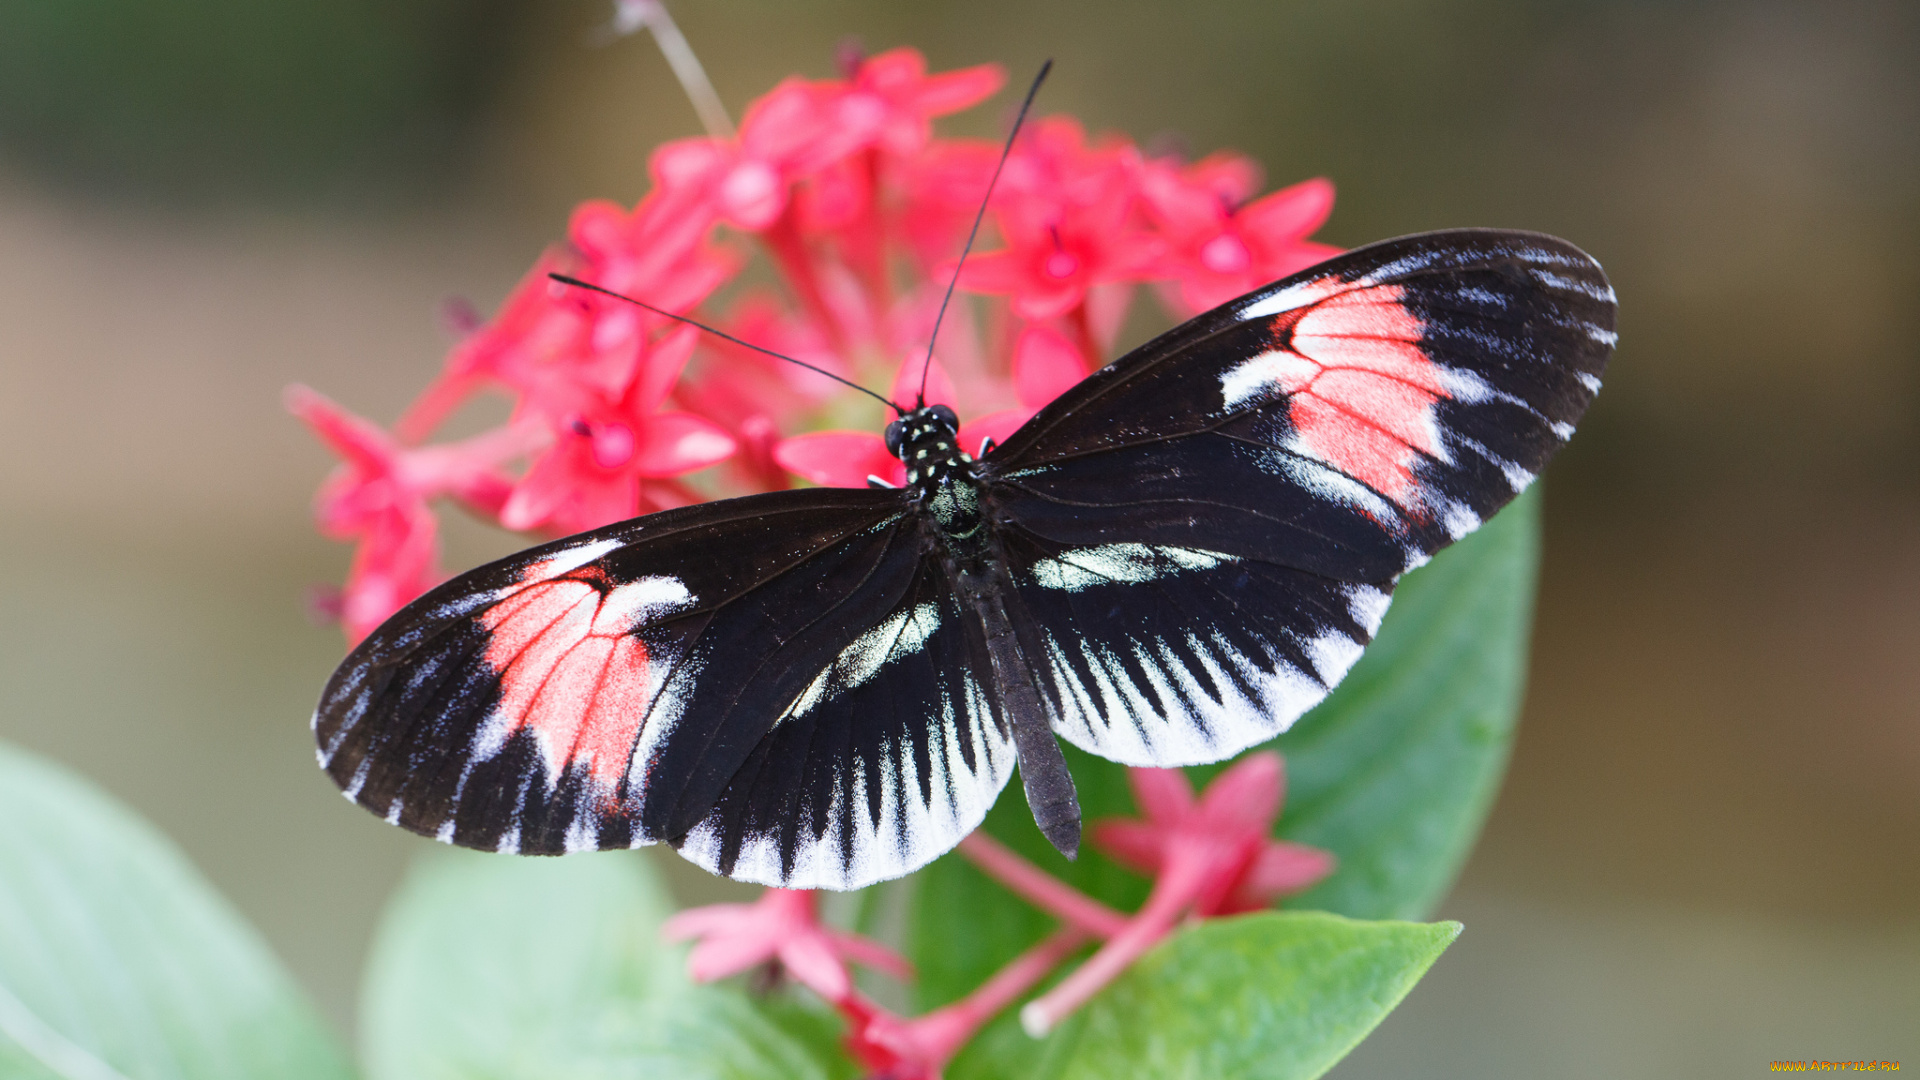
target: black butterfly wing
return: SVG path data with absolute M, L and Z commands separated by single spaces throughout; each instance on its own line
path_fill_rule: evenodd
M 693 862 L 736 879 L 793 887 L 851 889 L 906 874 L 948 850 L 979 825 L 1010 775 L 1016 757 L 1006 726 L 996 718 L 997 694 L 978 621 L 965 612 L 937 561 L 920 560 L 912 582 L 892 610 L 840 649 L 781 714 L 704 817 L 676 846 Z
M 1594 395 L 1613 344 L 1614 298 L 1599 264 L 1568 243 L 1536 233 L 1460 230 L 1416 235 L 1357 249 L 1204 314 L 1098 371 L 1049 405 L 982 462 L 1004 516 L 1033 533 L 1064 543 L 1159 542 L 1261 558 L 1348 581 L 1385 582 L 1470 530 L 1523 489 L 1568 436 Z
M 1472 230 L 1418 235 L 1358 249 L 1203 315 L 1097 372 L 1051 404 L 982 461 L 1022 606 L 1026 653 L 1043 659 L 1042 687 L 1056 732 L 1090 751 L 1131 764 L 1168 766 L 1218 760 L 1283 730 L 1342 678 L 1376 630 L 1398 575 L 1473 528 L 1526 487 L 1591 402 L 1613 343 L 1614 295 L 1596 262 L 1567 243 L 1537 234 Z
M 1322 699 L 1356 661 L 1388 606 L 1392 583 L 1350 583 L 1270 561 L 1175 545 L 1119 542 L 1073 548 L 1015 532 L 1007 544 L 1022 620 L 1016 625 L 1056 733 L 1087 751 L 1128 765 L 1166 767 L 1216 762 L 1272 737 Z
M 718 871 L 771 884 L 852 886 L 911 870 L 972 828 L 1005 781 L 1012 754 L 987 710 L 952 603 L 930 585 L 921 539 L 901 492 L 818 489 L 755 496 L 664 512 L 544 545 L 461 576 L 414 602 L 354 649 L 328 684 L 314 720 L 322 764 L 352 800 L 414 831 L 470 847 L 538 854 L 669 841 Z M 899 697 L 892 708 L 850 710 L 883 688 Z M 774 772 L 763 767 L 771 748 L 783 754 Z M 884 650 L 875 634 L 898 630 Z

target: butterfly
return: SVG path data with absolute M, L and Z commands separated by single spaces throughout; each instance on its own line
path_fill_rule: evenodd
M 1284 731 L 1340 681 L 1378 629 L 1397 579 L 1482 523 L 1533 480 L 1591 403 L 1614 344 L 1615 295 L 1597 262 L 1567 242 L 1531 232 L 1460 230 L 1413 235 L 1354 250 L 1200 315 L 1083 379 L 996 447 L 961 448 L 951 408 L 924 404 L 889 424 L 885 444 L 907 467 L 905 487 L 791 489 L 663 511 L 543 545 L 458 576 L 406 606 L 353 650 L 328 682 L 314 719 L 320 763 L 351 800 L 414 832 L 469 847 L 534 855 L 667 843 L 713 873 L 772 886 L 849 889 L 908 873 L 948 850 L 979 824 L 1017 765 L 1038 827 L 1069 857 L 1078 845 L 1080 814 L 1058 739 L 1129 766 L 1181 766 L 1221 760 Z

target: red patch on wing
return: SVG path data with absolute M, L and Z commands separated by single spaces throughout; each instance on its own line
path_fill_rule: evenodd
M 1441 450 L 1432 406 L 1447 395 L 1440 372 L 1419 346 L 1423 325 L 1401 302 L 1405 291 L 1398 285 L 1380 285 L 1341 292 L 1304 309 L 1282 313 L 1274 324 L 1291 356 L 1269 354 L 1273 380 L 1290 396 L 1289 413 L 1300 448 L 1376 490 L 1404 509 L 1416 509 L 1418 485 L 1412 470 L 1421 454 L 1437 456 Z
M 485 657 L 499 676 L 501 688 L 500 714 L 536 735 L 554 778 L 576 763 L 585 764 L 594 785 L 611 792 L 626 774 L 652 687 L 646 645 L 631 634 L 631 605 L 621 603 L 620 586 L 608 591 L 591 568 L 563 577 L 540 582 L 544 565 L 536 563 L 522 575 L 534 583 L 481 615 L 481 621 L 491 633 Z

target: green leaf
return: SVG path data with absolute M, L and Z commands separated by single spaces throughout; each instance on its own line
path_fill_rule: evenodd
M 1315 890 L 1288 901 L 1289 907 L 1322 909 L 1361 918 L 1423 918 L 1444 893 L 1479 832 L 1506 760 L 1522 692 L 1538 546 L 1538 495 L 1529 492 L 1475 533 L 1403 579 L 1376 641 L 1330 698 L 1270 745 L 1286 757 L 1289 790 L 1277 834 L 1333 851 L 1341 860 L 1335 874 Z M 920 971 L 916 1002 L 924 1009 L 957 999 L 1051 929 L 1054 923 L 950 853 L 917 876 L 909 909 L 906 949 Z M 1109 904 L 1133 911 L 1146 895 L 1147 884 L 1085 845 L 1076 864 L 1061 860 L 1034 827 L 1015 781 L 987 817 L 987 830 L 1048 871 Z M 1122 767 L 1065 747 L 1086 818 L 1135 814 Z M 995 1025 L 956 1063 L 955 1076 L 964 1076 L 976 1049 L 1023 1046 Z M 1198 787 L 1225 765 L 1189 770 Z
M 1288 901 L 1291 908 L 1325 910 L 1367 919 L 1425 919 L 1447 892 L 1482 828 L 1505 769 L 1523 696 L 1539 550 L 1539 495 L 1530 491 L 1477 532 L 1403 579 L 1378 638 L 1332 696 L 1273 744 L 1287 760 L 1289 787 L 1279 832 L 1291 840 L 1336 852 L 1340 862 L 1335 874 L 1313 890 Z
M 1204 923 L 1184 931 L 1148 954 L 1058 1033 L 1037 1075 L 1073 1080 L 1201 1080 L 1311 1080 L 1324 1074 L 1391 1011 L 1460 932 L 1459 923 L 1362 922 L 1322 913 L 1265 913 Z
M 730 988 L 692 985 L 683 974 L 684 950 L 661 945 L 658 928 L 670 906 L 644 855 L 615 852 L 545 860 L 450 850 L 420 860 L 386 913 L 371 957 L 362 1023 L 369 1075 L 376 1080 L 676 1078 L 742 1080 L 839 1077 L 852 1069 L 832 1048 L 833 1021 L 808 1007 L 778 998 L 762 1004 Z
M 333 1038 L 258 936 L 164 836 L 91 785 L 52 763 L 0 743 L 0 930 L 0 1076 L 73 1080 L 255 1080 L 266 1077 L 312 1080 L 349 1077 L 351 1071 Z

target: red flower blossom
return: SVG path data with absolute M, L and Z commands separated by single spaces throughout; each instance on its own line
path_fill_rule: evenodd
M 651 192 L 630 214 L 608 200 L 593 200 L 577 206 L 567 228 L 570 247 L 582 262 L 575 272 L 609 289 L 641 298 L 654 306 L 677 314 L 690 310 L 737 273 L 741 266 L 739 255 L 707 243 L 714 221 L 695 206 L 682 206 L 669 189 Z M 577 299 L 591 299 L 610 310 L 642 316 L 652 325 L 664 325 L 664 318 L 607 298 L 581 298 L 571 293 Z
M 735 140 L 698 137 L 667 143 L 656 149 L 650 166 L 660 188 L 675 195 L 698 194 L 712 213 L 734 227 L 751 232 L 764 231 L 785 213 L 794 184 L 873 142 L 886 119 L 882 111 L 853 110 L 843 115 L 837 108 L 840 96 L 830 84 L 815 84 L 794 76 L 782 82 L 748 109 Z
M 323 534 L 358 543 L 341 599 L 340 618 L 349 642 L 354 644 L 401 607 L 440 581 L 438 528 L 431 500 L 453 496 L 483 515 L 499 511 L 512 481 L 500 470 L 504 463 L 527 452 L 532 435 L 523 428 L 500 428 L 460 443 L 407 448 L 374 424 L 348 412 L 316 392 L 298 385 L 287 388 L 286 406 L 343 460 L 321 487 L 315 502 L 316 519 Z
M 774 459 L 784 468 L 798 476 L 824 486 L 865 487 L 871 475 L 895 487 L 905 484 L 905 465 L 886 450 L 882 437 L 869 430 L 831 430 L 804 434 L 781 441 L 774 449 Z M 926 369 L 926 401 L 958 408 L 956 388 L 937 358 Z M 899 365 L 888 398 L 895 402 L 914 402 L 919 391 L 922 363 L 909 360 Z M 969 426 L 962 424 L 963 445 Z
M 755 491 L 780 489 L 789 486 L 787 473 L 772 456 L 785 432 L 801 424 L 805 414 L 843 391 L 843 386 L 816 372 L 719 339 L 708 339 L 706 360 L 679 380 L 672 399 L 689 410 L 716 422 L 735 439 L 740 450 L 726 465 L 736 486 Z M 722 326 L 734 337 L 844 377 L 851 376 L 814 323 L 788 311 L 767 293 L 753 293 L 742 299 Z
M 923 274 L 931 276 L 941 261 L 953 259 L 982 202 L 1001 147 L 985 140 L 953 139 L 933 143 L 901 167 L 899 179 L 904 206 L 898 218 L 902 238 Z
M 1068 315 L 1084 303 L 1089 288 L 1103 282 L 1137 280 L 1154 268 L 1161 254 L 1161 241 L 1134 221 L 1139 162 L 1137 151 L 1120 143 L 1087 148 L 1078 122 L 1057 116 L 1038 121 L 1031 136 L 1009 158 L 1001 192 L 995 195 L 995 219 L 1007 247 L 975 256 L 965 265 L 961 286 L 975 292 L 1011 295 L 1013 310 L 1025 319 L 1042 320 Z
M 1251 202 L 1257 169 L 1239 155 L 1217 154 L 1183 169 L 1168 161 L 1150 162 L 1142 172 L 1140 188 L 1142 205 L 1168 243 L 1160 273 L 1178 279 L 1178 295 L 1187 315 L 1204 311 L 1338 253 L 1339 249 L 1305 239 L 1322 225 L 1333 208 L 1334 188 L 1326 179 L 1311 179 Z
M 650 345 L 622 336 L 607 352 L 588 355 L 569 365 L 573 370 L 542 380 L 522 396 L 516 420 L 540 424 L 553 433 L 553 442 L 516 484 L 498 514 L 502 525 L 517 531 L 543 529 L 559 535 L 578 532 L 635 516 L 644 508 L 660 509 L 691 500 L 670 485 L 651 490 L 643 481 L 673 477 L 717 463 L 735 453 L 736 441 L 712 421 L 691 413 L 659 411 L 696 344 L 696 331 L 683 325 Z
M 815 894 L 809 890 L 767 889 L 753 905 L 723 904 L 688 909 L 671 917 L 661 931 L 668 941 L 699 939 L 687 958 L 690 977 L 708 983 L 775 961 L 797 980 L 831 1003 L 844 1003 L 854 991 L 845 963 L 851 961 L 904 978 L 912 977 L 911 965 L 891 950 L 871 940 L 822 925 L 818 920 Z
M 568 348 L 582 334 L 586 313 L 581 307 L 557 302 L 563 289 L 547 277 L 561 265 L 557 255 L 543 254 L 512 290 L 493 318 L 461 339 L 448 354 L 441 371 L 396 423 L 396 432 L 405 442 L 422 442 L 475 392 L 489 386 L 511 393 L 534 381 L 538 366 Z
M 928 76 L 924 57 L 917 49 L 902 47 L 862 59 L 834 108 L 842 123 L 873 132 L 873 144 L 887 153 L 903 157 L 918 153 L 931 139 L 931 119 L 968 109 L 996 93 L 1005 82 L 1005 70 L 994 63 Z

